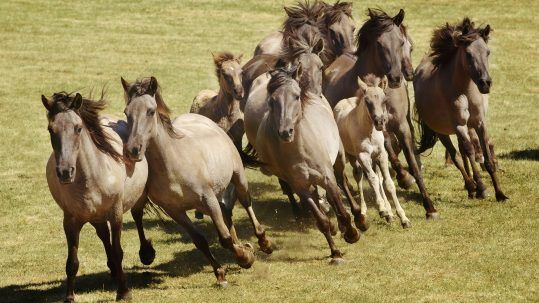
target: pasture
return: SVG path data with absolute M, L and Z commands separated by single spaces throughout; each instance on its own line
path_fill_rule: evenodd
M 168 219 L 163 222 L 153 214 L 145 215 L 145 228 L 157 251 L 153 265 L 144 266 L 139 262 L 136 229 L 130 214 L 125 214 L 123 234 L 124 265 L 135 302 L 205 302 L 211 300 L 227 302 L 349 302 L 353 301 L 376 302 L 539 302 L 539 223 L 537 206 L 539 201 L 539 108 L 539 34 L 538 1 L 521 1 L 510 4 L 504 1 L 415 1 L 358 1 L 354 3 L 354 17 L 358 27 L 365 19 L 365 8 L 379 6 L 393 16 L 402 7 L 406 12 L 405 23 L 414 42 L 413 62 L 415 67 L 427 51 L 432 30 L 446 22 L 457 22 L 467 15 L 479 23 L 489 23 L 494 29 L 489 44 L 492 52 L 490 69 L 494 84 L 490 94 L 489 127 L 501 168 L 500 181 L 510 200 L 496 203 L 489 177 L 484 173 L 490 196 L 484 200 L 468 200 L 458 169 L 444 166 L 444 150 L 439 142 L 430 155 L 423 157 L 425 184 L 442 218 L 438 221 L 426 221 L 417 188 L 406 191 L 398 189 L 397 195 L 414 227 L 404 231 L 396 221 L 391 226 L 380 219 L 373 207 L 369 208 L 370 228 L 356 244 L 350 245 L 335 237 L 347 263 L 337 267 L 328 265 L 326 242 L 312 222 L 296 223 L 286 196 L 281 193 L 276 179 L 248 169 L 249 183 L 257 216 L 279 248 L 270 256 L 256 252 L 257 259 L 252 268 L 245 270 L 236 265 L 231 254 L 221 248 L 213 225 L 208 218 L 195 223 L 206 235 L 216 256 L 227 268 L 228 289 L 216 289 L 211 267 L 177 224 Z M 62 213 L 50 195 L 45 178 L 45 164 L 52 150 L 40 95 L 61 91 L 79 91 L 85 95 L 106 85 L 109 106 L 106 112 L 123 118 L 124 102 L 120 76 L 130 80 L 152 75 L 159 79 L 165 101 L 176 115 L 187 112 L 195 95 L 204 88 L 218 89 L 211 52 L 225 50 L 244 54 L 244 62 L 249 59 L 257 43 L 268 33 L 279 28 L 284 17 L 283 5 L 293 2 L 248 0 L 242 1 L 90 1 L 82 2 L 5 0 L 0 3 L 0 69 L 2 77 L 0 84 L 0 202 L 0 302 L 57 302 L 64 299 L 66 243 L 62 225 Z M 114 299 L 115 288 L 109 275 L 103 248 L 92 227 L 88 225 L 83 228 L 79 253 L 80 267 L 75 284 L 78 302 L 108 302 Z M 234 216 L 240 240 L 256 243 L 247 217 L 238 203 Z

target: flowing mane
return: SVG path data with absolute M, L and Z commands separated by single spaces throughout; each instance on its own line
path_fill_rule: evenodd
M 434 31 L 430 44 L 431 48 L 431 56 L 433 65 L 437 67 L 441 66 L 449 62 L 457 51 L 460 44 L 468 44 L 480 38 L 484 39 L 485 43 L 488 43 L 488 35 L 490 31 L 490 27 L 488 26 L 484 28 L 479 27 L 475 27 L 473 22 L 466 16 L 461 23 L 455 25 L 451 25 L 448 23 Z
M 300 88 L 301 94 L 300 98 L 303 105 L 304 104 L 309 101 L 308 90 L 304 89 L 306 83 L 301 83 L 304 81 L 299 81 L 295 79 L 295 76 L 298 68 L 297 64 L 296 66 L 287 65 L 289 66 L 279 67 L 269 72 L 271 77 L 267 85 L 268 95 L 272 94 L 280 87 L 289 83 L 297 82 Z
M 103 90 L 99 99 L 95 101 L 90 99 L 93 97 L 90 94 L 89 98 L 83 98 L 82 104 L 79 109 L 73 109 L 72 104 L 75 98 L 74 93 L 60 92 L 54 93 L 52 97 L 50 108 L 47 115 L 49 120 L 53 119 L 58 113 L 72 110 L 80 117 L 90 136 L 92 141 L 99 150 L 113 158 L 116 161 L 120 162 L 123 157 L 120 153 L 118 153 L 110 143 L 111 138 L 105 133 L 99 119 L 99 113 L 106 107 L 107 103 L 104 97 L 105 94 Z
M 390 31 L 392 28 L 392 26 L 396 26 L 393 18 L 386 13 L 380 9 L 368 9 L 367 14 L 369 18 L 362 26 L 358 32 L 356 39 L 356 44 L 357 48 L 356 55 L 360 53 L 364 50 L 375 41 L 375 39 L 384 33 Z M 403 34 L 407 37 L 407 31 L 405 26 L 402 23 L 399 27 Z
M 299 2 L 294 6 L 289 6 L 284 8 L 288 16 L 284 22 L 282 27 L 284 33 L 285 33 L 293 29 L 296 29 L 304 25 L 309 25 L 313 26 L 317 28 L 321 28 L 322 16 L 324 12 L 326 5 L 322 2 L 316 0 L 312 2 L 307 0 L 303 2 Z
M 352 7 L 353 3 L 349 2 L 342 2 L 339 0 L 335 4 L 331 5 L 326 5 L 324 12 L 323 19 L 326 25 L 327 26 L 341 21 L 342 17 L 345 15 L 352 18 Z
M 157 88 L 155 94 L 155 98 L 157 106 L 157 111 L 159 120 L 162 124 L 170 136 L 175 138 L 179 138 L 183 137 L 183 134 L 174 128 L 170 117 L 171 111 L 165 103 L 161 95 L 161 90 L 159 84 L 157 84 Z M 154 78 L 152 77 L 145 77 L 147 78 L 138 79 L 132 84 L 129 87 L 127 94 L 127 103 L 129 104 L 130 100 L 135 96 L 141 96 L 147 94 L 150 88 L 150 84 Z

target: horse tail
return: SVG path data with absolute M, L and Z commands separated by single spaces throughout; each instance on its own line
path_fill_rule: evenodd
M 249 143 L 243 150 L 241 147 L 238 147 L 238 151 L 242 160 L 244 167 L 253 169 L 261 167 L 263 164 L 259 159 L 256 151 L 253 146 Z
M 147 197 L 146 202 L 146 203 L 144 207 L 144 212 L 147 214 L 151 214 L 156 216 L 163 225 L 167 224 L 167 223 L 164 218 L 170 218 L 170 216 L 166 213 L 164 209 L 157 205 L 148 198 Z

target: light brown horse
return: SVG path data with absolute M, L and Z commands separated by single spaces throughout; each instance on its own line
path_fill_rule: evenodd
M 496 199 L 500 201 L 506 200 L 507 196 L 502 192 L 492 159 L 486 125 L 486 116 L 488 104 L 488 95 L 492 82 L 488 68 L 488 59 L 490 51 L 487 44 L 491 29 L 489 25 L 485 27 L 475 27 L 473 22 L 468 18 L 464 18 L 462 22 L 455 25 L 447 24 L 434 31 L 431 43 L 431 53 L 422 60 L 415 73 L 414 84 L 417 111 L 422 131 L 421 145 L 418 152 L 422 152 L 432 147 L 438 137 L 449 152 L 453 161 L 463 176 L 469 197 L 485 198 L 486 194 L 486 188 L 482 181 L 479 168 L 475 160 L 475 154 L 474 147 L 469 135 L 469 130 L 473 129 L 477 133 L 483 154 L 486 169 L 491 177 L 494 186 Z M 473 181 L 466 171 L 462 162 L 456 155 L 456 150 L 448 137 L 456 133 L 463 158 L 470 162 L 473 173 Z
M 327 191 L 327 197 L 337 216 L 340 229 L 348 243 L 353 243 L 359 240 L 359 233 L 351 224 L 350 216 L 343 206 L 338 184 L 343 186 L 344 164 L 344 153 L 336 124 L 330 109 L 320 95 L 313 94 L 306 89 L 301 88 L 296 79 L 301 79 L 301 67 L 281 68 L 271 72 L 267 88 L 268 97 L 261 102 L 248 102 L 245 110 L 246 133 L 249 141 L 254 147 L 263 164 L 262 171 L 267 174 L 275 175 L 281 180 L 285 181 L 309 208 L 316 219 L 319 230 L 323 233 L 330 247 L 332 262 L 339 263 L 342 259 L 342 254 L 336 247 L 332 239 L 330 222 L 316 201 L 317 197 L 313 192 L 318 185 Z M 360 210 L 356 204 L 355 210 Z
M 252 208 L 244 168 L 239 154 L 232 141 L 224 131 L 211 120 L 203 116 L 195 114 L 183 114 L 171 122 L 170 111 L 164 102 L 157 81 L 153 76 L 136 81 L 131 84 L 122 79 L 126 100 L 125 112 L 128 122 L 129 136 L 126 146 L 126 152 L 129 158 L 137 162 L 147 158 L 149 170 L 147 186 L 149 197 L 188 232 L 197 248 L 201 250 L 212 265 L 219 286 L 226 285 L 225 272 L 210 251 L 206 240 L 193 224 L 185 211 L 193 209 L 210 216 L 217 230 L 221 245 L 235 254 L 237 264 L 244 268 L 249 268 L 255 260 L 251 245 L 242 245 L 237 238 L 232 220 L 232 211 L 235 200 L 229 200 L 224 204 L 219 202 L 224 191 L 231 182 L 234 186 L 236 195 L 248 214 L 255 231 L 261 250 L 267 253 L 273 252 L 271 242 L 265 235 L 265 230 L 259 223 Z
M 410 116 L 410 107 L 403 79 L 412 80 L 413 72 L 411 61 L 411 40 L 408 36 L 403 22 L 405 13 L 402 9 L 393 18 L 380 10 L 368 9 L 369 19 L 363 24 L 358 33 L 357 39 L 358 43 L 355 55 L 345 54 L 336 59 L 324 72 L 324 83 L 323 93 L 333 108 L 339 100 L 355 96 L 358 88 L 357 78 L 372 74 L 380 78 L 386 75 L 389 81 L 388 87 L 385 91 L 387 98 L 388 119 L 385 144 L 393 167 L 396 171 L 399 183 L 413 184 L 413 180 L 399 163 L 391 144 L 391 138 L 394 134 L 404 151 L 409 166 L 421 192 L 427 219 L 435 219 L 439 217 L 426 190 L 415 155 L 415 146 Z
M 79 268 L 78 251 L 80 230 L 87 221 L 94 226 L 99 237 L 103 243 L 107 257 L 107 264 L 118 284 L 116 300 L 127 299 L 131 296 L 122 267 L 123 253 L 120 242 L 123 213 L 131 209 L 138 229 L 141 242 L 140 256 L 143 263 L 150 264 L 156 255 L 150 243 L 145 237 L 142 228 L 142 212 L 147 201 L 145 187 L 149 169 L 145 160 L 138 163 L 123 162 L 122 147 L 127 135 L 126 123 L 112 118 L 105 119 L 99 118 L 99 112 L 107 105 L 102 96 L 98 101 L 83 99 L 79 93 L 74 95 L 62 92 L 54 94 L 51 100 L 42 95 L 42 102 L 47 111 L 48 125 L 53 152 L 48 161 L 46 168 L 47 181 L 51 194 L 64 213 L 63 225 L 68 245 L 68 255 L 66 264 L 67 286 L 65 302 L 74 302 L 74 280 Z

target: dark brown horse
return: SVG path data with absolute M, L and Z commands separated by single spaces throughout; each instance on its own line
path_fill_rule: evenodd
M 353 53 L 355 50 L 354 40 L 355 22 L 352 15 L 352 9 L 353 3 L 349 2 L 342 2 L 339 0 L 332 5 L 326 3 L 322 18 L 321 26 L 318 26 L 324 40 L 324 52 L 320 55 L 325 67 L 329 66 L 338 56 L 347 53 Z
M 492 82 L 488 68 L 488 59 L 490 51 L 487 45 L 491 29 L 489 25 L 485 27 L 475 27 L 469 18 L 464 18 L 462 22 L 456 25 L 447 24 L 434 31 L 431 43 L 431 53 L 422 60 L 415 73 L 414 84 L 417 111 L 422 131 L 421 145 L 418 152 L 422 152 L 432 147 L 439 138 L 449 152 L 453 161 L 464 177 L 466 187 L 469 197 L 485 198 L 486 194 L 486 188 L 482 181 L 479 168 L 475 160 L 475 149 L 469 134 L 471 128 L 477 133 L 483 154 L 485 167 L 491 178 L 494 186 L 496 199 L 500 201 L 506 200 L 507 196 L 502 192 L 493 162 L 486 127 L 486 116 L 488 104 L 488 95 Z M 453 134 L 457 134 L 459 148 L 465 162 L 469 160 L 473 173 L 473 181 L 468 174 L 461 159 L 456 157 L 456 150 L 448 137 Z
M 421 192 L 427 219 L 434 219 L 439 217 L 425 188 L 415 155 L 414 139 L 410 117 L 410 106 L 406 89 L 403 80 L 411 80 L 413 76 L 413 69 L 411 63 L 411 41 L 402 22 L 403 22 L 405 12 L 401 9 L 397 15 L 391 17 L 381 10 L 369 9 L 368 14 L 369 18 L 362 26 L 357 35 L 357 50 L 354 55 L 346 54 L 336 59 L 324 72 L 324 94 L 333 108 L 341 100 L 355 96 L 358 88 L 357 78 L 372 74 L 381 78 L 386 75 L 389 81 L 389 86 L 385 91 L 387 98 L 388 119 L 385 145 L 391 160 L 393 168 L 396 170 L 399 183 L 406 179 L 413 180 L 400 164 L 392 147 L 390 137 L 395 136 L 403 149 L 409 166 Z

